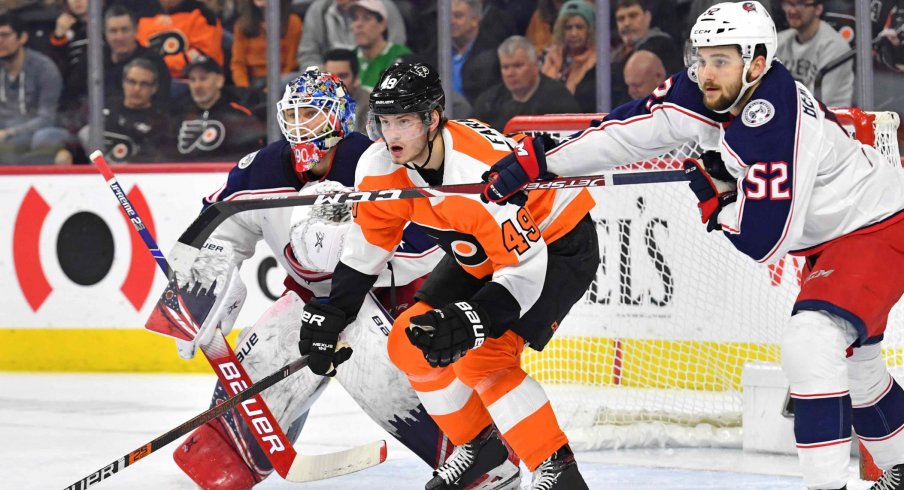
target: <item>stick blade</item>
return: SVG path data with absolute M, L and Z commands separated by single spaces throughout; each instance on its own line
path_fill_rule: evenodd
M 317 455 L 297 455 L 288 473 L 285 477 L 286 481 L 305 482 L 331 478 L 359 471 L 383 463 L 387 456 L 387 448 L 385 440 L 381 440 L 339 452 Z

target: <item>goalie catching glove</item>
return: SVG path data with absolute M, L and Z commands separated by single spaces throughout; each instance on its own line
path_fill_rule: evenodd
M 693 159 L 686 159 L 683 165 L 691 189 L 699 201 L 698 206 L 701 216 L 702 223 L 706 224 L 708 233 L 721 228 L 718 220 L 719 212 L 727 205 L 737 200 L 737 193 L 734 183 L 712 178 L 702 164 Z M 715 162 L 709 161 L 710 166 Z
M 339 336 L 348 323 L 345 313 L 341 310 L 331 305 L 319 303 L 316 299 L 312 299 L 304 308 L 301 322 L 299 348 L 300 354 L 308 356 L 308 365 L 315 374 L 332 377 L 336 375 L 336 368 L 351 356 L 353 350 L 346 344 L 340 345 Z
M 293 224 L 290 231 L 290 241 L 295 258 L 304 269 L 315 274 L 304 278 L 309 279 L 319 278 L 323 274 L 331 274 L 339 261 L 347 232 L 351 222 L 351 213 L 350 204 L 319 204 L 309 207 L 299 206 L 293 213 L 292 220 Z M 326 180 L 304 188 L 299 194 L 306 195 L 324 194 L 335 192 L 349 192 L 353 190 L 335 181 Z
M 482 202 L 493 202 L 500 205 L 511 203 L 522 207 L 527 201 L 527 195 L 521 191 L 526 185 L 547 173 L 544 147 L 542 139 L 526 136 L 514 147 L 512 152 L 501 159 L 492 166 L 488 172 L 483 175 L 483 179 L 487 184 L 481 194 Z
M 464 300 L 448 305 L 441 309 L 435 309 L 424 314 L 412 317 L 406 333 L 411 343 L 424 353 L 425 358 L 432 367 L 445 367 L 455 362 L 466 354 L 469 350 L 481 346 L 489 332 L 489 318 L 478 305 Z

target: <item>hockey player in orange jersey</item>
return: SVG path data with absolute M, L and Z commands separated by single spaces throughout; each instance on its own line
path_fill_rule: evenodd
M 314 373 L 333 374 L 343 358 L 334 356 L 341 330 L 356 316 L 364 296 L 400 242 L 404 228 L 415 222 L 447 252 L 416 295 L 418 302 L 396 320 L 389 339 L 389 357 L 407 376 L 423 405 L 457 448 L 426 485 L 427 489 L 469 489 L 488 470 L 501 489 L 519 488 L 517 474 L 503 464 L 508 456 L 500 435 L 534 473 L 532 489 L 587 489 L 543 388 L 519 367 L 524 346 L 542 351 L 563 318 L 589 287 L 600 261 L 596 229 L 588 213 L 595 203 L 585 190 L 564 189 L 532 192 L 520 207 L 485 204 L 478 195 L 444 194 L 432 198 L 359 203 L 352 209 L 356 225 L 349 232 L 340 262 L 335 271 L 328 303 L 309 302 L 302 320 L 300 347 Z M 356 187 L 365 190 L 477 182 L 493 162 L 510 153 L 512 145 L 528 156 L 543 149 L 529 137 L 515 143 L 479 121 L 447 121 L 443 116 L 445 98 L 438 75 L 429 65 L 398 63 L 384 72 L 370 98 L 372 139 L 381 138 L 362 155 L 357 168 Z

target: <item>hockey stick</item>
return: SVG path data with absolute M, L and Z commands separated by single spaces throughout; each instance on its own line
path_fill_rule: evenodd
M 365 191 L 343 192 L 313 195 L 277 195 L 260 198 L 223 201 L 213 204 L 205 209 L 185 231 L 179 238 L 177 242 L 199 249 L 220 223 L 237 213 L 250 210 L 324 204 L 335 204 L 422 198 L 439 197 L 438 193 L 479 194 L 487 183 L 467 183 L 446 185 Z M 563 189 L 568 188 L 591 188 L 609 186 L 675 182 L 687 180 L 683 170 L 607 173 L 589 176 L 563 177 L 529 183 L 523 190 Z
M 83 490 L 109 477 L 204 424 L 220 416 L 226 412 L 293 374 L 307 365 L 307 357 L 293 361 L 279 370 L 263 378 L 249 387 L 172 429 L 67 487 L 63 490 Z M 379 450 L 382 459 L 385 459 L 386 447 L 382 441 L 336 453 L 312 456 L 299 455 L 305 462 L 304 468 L 317 468 L 319 475 L 306 479 L 306 481 L 342 475 L 348 473 L 350 468 L 364 468 L 380 463 L 373 460 L 373 455 Z
M 342 460 L 342 455 L 349 452 L 325 455 L 313 458 L 298 455 L 259 394 L 242 404 L 241 415 L 253 432 L 255 439 L 267 455 L 275 470 L 286 480 L 300 482 L 331 477 L 359 470 L 386 461 L 385 440 L 351 450 L 369 452 L 371 457 L 367 460 L 362 460 L 355 462 Z M 154 331 L 185 340 L 191 340 L 199 329 L 198 324 L 180 294 L 174 272 L 110 169 L 100 151 L 91 154 L 91 161 L 98 167 L 132 224 L 143 240 L 156 261 L 168 278 L 168 285 L 161 300 L 177 317 L 173 325 L 173 331 Z M 208 345 L 200 347 L 202 351 L 229 395 L 233 396 L 254 385 L 225 339 L 219 331 Z M 333 466 L 321 468 L 316 464 Z

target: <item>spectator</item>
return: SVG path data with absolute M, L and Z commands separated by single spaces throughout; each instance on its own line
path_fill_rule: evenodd
M 173 120 L 177 130 L 176 151 L 176 159 L 195 161 L 207 161 L 226 160 L 235 161 L 265 144 L 266 130 L 263 124 L 254 117 L 249 109 L 239 104 L 237 100 L 224 90 L 224 78 L 221 67 L 212 58 L 197 58 L 187 66 L 185 74 L 189 84 L 190 94 L 178 100 L 174 107 Z
M 480 31 L 482 6 L 480 0 L 452 0 L 451 11 L 452 69 L 452 84 L 454 91 L 465 96 L 469 103 L 473 103 L 483 90 L 499 82 L 498 60 L 495 50 L 498 43 L 491 40 L 489 35 Z
M 475 116 L 499 131 L 503 131 L 505 125 L 513 116 L 522 115 L 581 112 L 576 100 L 563 84 L 540 73 L 536 52 L 531 42 L 523 36 L 512 36 L 503 42 L 497 50 L 501 68 L 502 82 L 486 90 L 475 102 Z
M 684 67 L 682 52 L 677 48 L 673 39 L 659 28 L 651 26 L 652 15 L 641 0 L 619 0 L 615 6 L 617 28 L 621 44 L 611 52 L 612 74 L 612 106 L 618 106 L 630 100 L 623 76 L 624 64 L 628 57 L 636 51 L 643 49 L 653 52 L 659 57 L 669 74 L 677 72 Z
M 525 35 L 534 45 L 536 52 L 542 53 L 553 43 L 553 28 L 559 11 L 566 0 L 540 0 L 539 3 L 532 16 Z
M 58 69 L 50 58 L 25 46 L 28 40 L 28 34 L 22 21 L 16 14 L 8 12 L 0 15 L 0 163 L 52 163 L 66 140 L 66 131 L 53 126 L 56 116 L 56 111 L 62 88 L 62 80 Z
M 329 50 L 324 54 L 324 62 L 322 71 L 336 75 L 343 83 L 356 103 L 356 117 L 354 130 L 363 134 L 367 134 L 367 124 L 369 97 L 371 91 L 362 87 L 359 76 L 359 67 L 357 57 L 353 51 L 341 48 Z
M 150 15 L 139 18 L 137 39 L 142 45 L 150 47 L 163 57 L 173 78 L 181 78 L 185 67 L 191 60 L 201 55 L 210 57 L 222 64 L 225 60 L 222 45 L 223 34 L 221 24 L 217 16 L 202 3 L 197 0 L 157 0 L 157 3 L 147 2 Z
M 267 0 L 238 0 L 239 15 L 235 25 L 232 48 L 231 70 L 233 83 L 239 87 L 249 87 L 260 89 L 266 87 L 267 67 L 267 53 L 266 28 L 264 14 Z M 290 0 L 280 0 L 280 75 L 286 75 L 299 70 L 296 56 L 303 30 L 301 18 L 290 11 Z
M 355 49 L 355 43 L 351 25 L 351 7 L 354 0 L 316 0 L 306 11 L 304 21 L 304 33 L 298 51 L 298 65 L 302 71 L 309 66 L 320 66 L 323 62 L 323 55 L 327 50 L 335 48 Z M 403 20 L 397 6 L 390 0 L 380 0 L 386 8 L 386 18 L 388 37 L 388 41 L 400 45 L 406 45 L 406 33 Z
M 169 119 L 159 107 L 152 103 L 153 97 L 158 88 L 158 71 L 156 65 L 145 58 L 137 57 L 123 67 L 123 84 L 121 96 L 115 95 L 108 96 L 103 112 L 105 120 L 104 143 L 106 156 L 113 162 L 157 162 L 169 156 L 168 150 L 173 147 Z M 78 133 L 83 145 L 87 147 L 89 127 L 85 126 Z
M 778 33 L 775 57 L 781 61 L 795 79 L 808 87 L 811 91 L 815 90 L 814 83 L 819 73 L 825 65 L 843 55 L 849 50 L 848 44 L 833 27 L 821 19 L 823 9 L 822 0 L 792 0 L 781 2 L 789 28 Z M 829 107 L 848 107 L 852 104 L 854 76 L 852 59 L 823 76 L 819 99 Z
M 596 112 L 596 85 L 595 16 L 593 8 L 583 0 L 570 0 L 561 7 L 554 29 L 554 42 L 543 55 L 542 74 L 566 84 L 566 88 L 575 96 L 583 112 Z
M 628 59 L 624 67 L 624 79 L 626 83 L 629 96 L 634 100 L 642 99 L 653 92 L 666 78 L 666 74 L 664 66 L 659 58 L 655 53 L 645 50 L 640 50 L 632 54 Z
M 386 16 L 387 12 L 381 0 L 355 0 L 350 8 L 352 17 L 352 29 L 356 46 L 356 54 L 360 69 L 360 81 L 363 87 L 369 90 L 374 87 L 383 71 L 394 63 L 398 57 L 410 51 L 407 47 L 390 42 L 386 40 L 387 32 Z
M 52 57 L 53 49 L 50 43 L 50 38 L 56 26 L 56 20 L 62 10 L 59 0 L 5 0 L 1 4 L 0 11 L 7 10 L 15 13 L 25 25 L 25 30 L 29 35 L 27 47 Z
M 156 66 L 158 74 L 158 89 L 153 98 L 154 103 L 161 107 L 168 105 L 171 79 L 168 69 L 161 56 L 151 49 L 140 45 L 137 40 L 137 19 L 134 13 L 122 5 L 114 4 L 104 12 L 104 35 L 106 43 L 103 50 L 104 73 L 104 90 L 107 96 L 121 96 L 123 92 L 123 68 L 132 60 L 140 57 L 149 60 Z M 60 108 L 63 125 L 68 129 L 74 132 L 87 123 L 87 101 L 88 63 L 87 56 L 83 56 L 73 68 L 71 74 L 65 81 Z
M 87 24 L 88 0 L 63 0 L 64 5 L 62 13 L 57 17 L 54 30 L 50 38 L 54 60 L 59 68 L 64 81 L 69 77 L 74 66 L 79 63 L 81 59 L 86 57 L 87 47 Z

